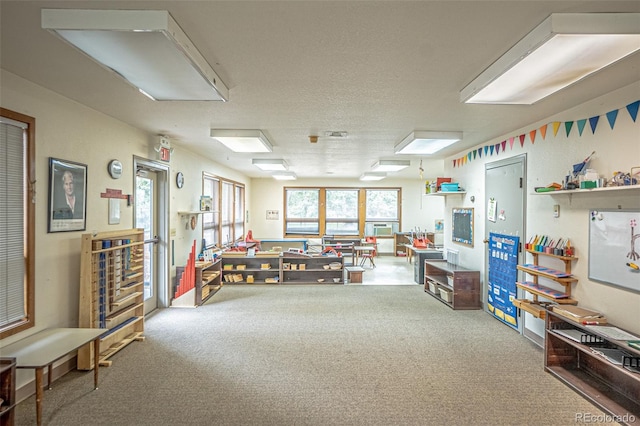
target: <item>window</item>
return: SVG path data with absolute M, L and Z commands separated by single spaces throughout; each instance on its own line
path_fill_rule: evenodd
M 291 189 L 285 188 L 285 198 L 286 208 L 285 223 L 285 235 L 304 235 L 309 234 L 314 235 L 318 235 L 320 229 L 319 204 L 320 189 Z
M 400 198 L 398 189 L 366 189 L 366 196 L 365 235 L 375 236 L 379 237 L 386 236 L 392 236 L 394 232 L 399 232 L 400 226 Z
M 285 187 L 285 236 L 302 235 L 313 237 L 323 235 L 356 236 L 374 235 L 379 236 L 391 236 L 400 229 L 401 205 L 401 188 L 303 188 Z
M 214 212 L 203 214 L 203 238 L 207 247 L 220 247 L 232 244 L 242 238 L 245 233 L 245 219 L 244 215 L 245 207 L 245 189 L 243 185 L 235 182 L 230 181 L 205 173 L 203 176 L 203 195 L 207 195 L 211 197 Z
M 34 326 L 35 304 L 34 266 L 35 262 L 35 240 L 34 236 L 35 220 L 34 194 L 32 185 L 35 181 L 35 119 L 0 107 L 0 339 L 14 334 Z
M 220 246 L 219 213 L 213 212 L 215 213 L 207 213 L 202 215 L 203 227 L 203 239 L 206 247 Z M 213 209 L 215 211 L 219 210 L 220 200 L 219 192 L 220 190 L 220 181 L 215 177 L 205 174 L 203 178 L 203 195 L 207 195 L 211 197 Z
M 332 235 L 359 235 L 358 212 L 358 200 L 359 190 L 355 189 L 326 189 L 326 227 L 325 234 Z

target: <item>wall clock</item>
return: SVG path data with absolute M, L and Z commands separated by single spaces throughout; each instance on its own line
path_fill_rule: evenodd
M 184 177 L 182 172 L 178 172 L 176 176 L 176 184 L 178 188 L 182 188 L 184 184 Z
M 108 163 L 108 171 L 110 176 L 114 179 L 119 179 L 122 175 L 123 168 L 121 162 L 117 160 L 113 160 Z

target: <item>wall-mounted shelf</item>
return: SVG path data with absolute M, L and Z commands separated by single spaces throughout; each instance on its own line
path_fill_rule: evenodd
M 533 192 L 532 195 L 562 195 L 583 194 L 595 192 L 625 191 L 640 190 L 640 185 L 628 185 L 624 186 L 604 187 L 586 189 L 562 190 L 551 191 L 545 192 Z
M 427 193 L 422 195 L 429 196 L 446 196 L 459 195 L 466 194 L 466 191 L 446 192 L 438 191 L 440 192 L 431 193 Z
M 512 301 L 513 305 L 531 314 L 537 318 L 544 319 L 546 315 L 546 306 L 550 303 L 577 305 L 577 300 L 571 298 L 571 286 L 578 281 L 571 273 L 571 262 L 578 259 L 575 257 L 565 256 L 561 256 L 530 250 L 525 250 L 533 256 L 533 265 L 518 265 L 517 269 L 526 273 L 533 277 L 533 281 L 516 282 L 516 286 L 525 292 L 531 294 L 533 299 L 515 299 Z M 565 266 L 565 273 L 561 274 L 562 271 L 556 271 L 549 268 L 538 268 L 540 255 L 561 260 Z M 540 285 L 538 281 L 539 277 L 556 283 L 564 287 L 564 291 L 559 291 L 547 286 Z M 540 297 L 548 301 L 545 302 L 539 300 Z

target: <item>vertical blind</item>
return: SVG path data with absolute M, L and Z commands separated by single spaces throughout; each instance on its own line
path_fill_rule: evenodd
M 25 307 L 25 251 L 24 240 L 25 218 L 25 195 L 27 191 L 25 180 L 25 139 L 24 132 L 26 125 L 4 118 L 0 122 L 0 327 L 22 319 L 26 316 Z

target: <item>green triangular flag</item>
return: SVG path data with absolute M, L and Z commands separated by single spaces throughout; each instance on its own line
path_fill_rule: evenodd
M 586 119 L 582 119 L 577 121 L 578 125 L 578 127 L 579 135 L 581 136 L 582 134 L 587 120 Z
M 569 135 L 574 122 L 565 122 L 565 126 L 567 138 Z

